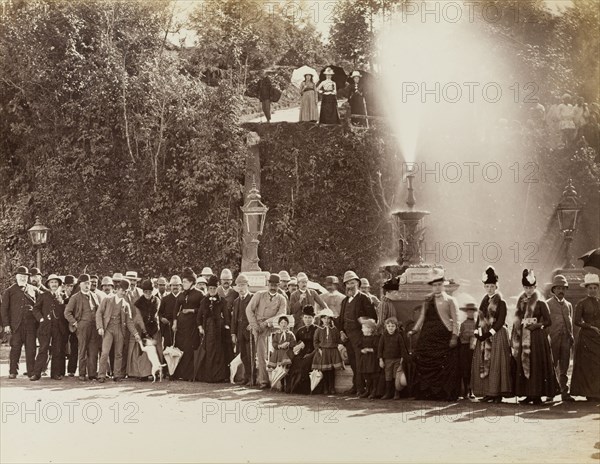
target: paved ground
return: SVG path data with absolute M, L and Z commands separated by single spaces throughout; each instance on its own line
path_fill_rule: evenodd
M 6 356 L 0 366 L 1 438 L 0 462 L 144 462 L 281 462 L 288 459 L 297 462 L 373 462 L 377 461 L 398 462 L 599 462 L 600 421 L 598 405 L 582 401 L 569 404 L 557 403 L 541 407 L 525 407 L 509 404 L 492 407 L 469 401 L 453 403 L 423 403 L 415 401 L 372 401 L 336 396 L 293 396 L 223 384 L 217 385 L 183 382 L 152 383 L 133 381 L 83 384 L 74 378 L 56 381 L 46 378 L 34 383 L 22 376 L 15 380 L 7 380 Z

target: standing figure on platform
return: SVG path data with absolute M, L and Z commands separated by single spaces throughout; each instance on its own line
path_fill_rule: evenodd
M 549 340 L 544 327 L 550 327 L 552 323 L 547 305 L 536 289 L 536 280 L 533 270 L 524 269 L 522 276 L 522 283 L 524 291 L 519 297 L 512 330 L 512 354 L 516 361 L 516 374 L 515 395 L 526 397 L 518 403 L 538 405 L 542 403 L 541 397 L 545 396 L 553 398 L 559 391 Z
M 16 271 L 16 283 L 6 289 L 2 296 L 1 311 L 5 334 L 12 335 L 10 339 L 10 348 L 9 379 L 14 379 L 18 376 L 19 362 L 23 346 L 25 346 L 26 364 L 27 371 L 26 375 L 31 376 L 34 372 L 36 353 L 36 336 L 38 324 L 33 313 L 33 307 L 42 293 L 36 287 L 28 283 L 29 271 L 25 266 L 19 266 Z
M 571 352 L 574 341 L 572 316 L 573 310 L 571 303 L 565 299 L 565 293 L 568 288 L 568 283 L 565 277 L 559 274 L 554 277 L 551 288 L 552 297 L 546 300 L 550 314 L 552 323 L 547 332 L 550 337 L 550 340 L 554 366 L 558 376 L 562 401 L 575 401 L 569 393 L 567 372 L 570 364 Z
M 319 116 L 318 113 L 318 95 L 316 89 L 316 84 L 314 83 L 312 74 L 306 74 L 300 88 L 301 97 L 299 121 L 301 122 L 305 121 L 316 122 Z
M 353 382 L 352 387 L 344 394 L 359 395 L 364 394 L 364 380 L 358 369 L 359 364 L 360 350 L 359 344 L 362 336 L 361 323 L 363 318 L 375 320 L 376 316 L 376 312 L 371 302 L 370 298 L 359 290 L 360 284 L 360 279 L 354 271 L 347 271 L 344 275 L 344 283 L 347 295 L 342 302 L 341 312 L 339 319 L 339 328 L 342 343 L 346 346 L 348 357 L 353 373 Z
M 175 340 L 175 346 L 181 350 L 183 354 L 177 367 L 171 379 L 180 379 L 192 381 L 194 377 L 194 351 L 200 346 L 200 339 L 199 332 L 197 328 L 197 315 L 204 295 L 194 287 L 197 276 L 191 268 L 185 268 L 182 274 L 182 282 L 183 290 L 177 298 L 176 315 L 176 319 L 173 324 L 173 328 Z
M 246 310 L 247 317 L 254 337 L 258 367 L 258 374 L 257 379 L 260 389 L 267 389 L 270 383 L 267 369 L 268 347 L 268 338 L 275 330 L 269 320 L 275 316 L 285 315 L 286 311 L 287 301 L 285 297 L 278 292 L 280 280 L 279 275 L 275 274 L 271 274 L 268 281 L 268 290 L 260 291 L 254 294 Z
M 56 380 L 61 380 L 64 374 L 65 368 L 65 355 L 64 350 L 66 333 L 68 331 L 63 322 L 64 318 L 65 306 L 63 294 L 60 290 L 63 281 L 55 274 L 51 274 L 46 282 L 46 286 L 49 290 L 40 295 L 33 308 L 34 316 L 39 323 L 37 334 L 40 346 L 35 363 L 34 371 L 31 375 L 30 380 L 35 381 L 40 380 L 42 373 L 46 366 L 48 361 L 48 354 L 51 350 L 51 377 Z
M 350 110 L 352 116 L 356 115 L 365 116 L 367 115 L 364 87 L 361 81 L 361 75 L 359 71 L 353 71 L 351 75 L 352 81 L 350 85 L 350 92 L 348 100 L 350 104 Z M 351 120 L 354 125 L 368 126 L 368 120 L 364 118 L 354 117 Z
M 230 375 L 229 364 L 233 358 L 233 352 L 231 332 L 231 313 L 225 299 L 218 295 L 219 280 L 215 274 L 208 279 L 208 295 L 202 300 L 197 316 L 197 327 L 202 340 L 200 348 L 199 365 L 197 369 L 196 379 L 207 383 L 224 383 L 229 382 Z
M 589 273 L 585 275 L 582 285 L 586 288 L 588 296 L 577 303 L 575 309 L 574 324 L 581 328 L 576 345 L 571 386 L 571 395 L 584 396 L 590 401 L 600 401 L 600 301 L 599 297 L 600 279 L 598 275 Z
M 482 398 L 480 401 L 500 403 L 503 397 L 509 397 L 513 395 L 513 380 L 511 364 L 511 355 L 508 331 L 506 324 L 507 309 L 506 304 L 498 290 L 499 277 L 493 267 L 489 266 L 483 274 L 482 279 L 486 293 L 480 305 L 474 334 L 477 340 L 474 352 L 471 373 L 471 387 L 474 395 Z
M 233 303 L 233 313 L 231 330 L 233 343 L 236 345 L 236 350 L 240 355 L 242 363 L 244 367 L 244 374 L 243 385 L 253 385 L 256 379 L 256 372 L 254 372 L 254 361 L 251 357 L 252 349 L 251 345 L 252 341 L 252 335 L 246 311 L 247 307 L 251 300 L 253 295 L 249 290 L 249 283 L 247 277 L 243 274 L 239 274 L 236 280 L 236 285 L 239 291 L 239 295 Z
M 409 333 L 409 337 L 415 333 L 420 332 L 415 351 L 416 365 L 416 378 L 414 391 L 417 399 L 428 399 L 454 401 L 459 397 L 460 381 L 458 340 L 459 328 L 457 317 L 458 305 L 455 298 L 445 293 L 444 286 L 448 284 L 444 277 L 444 270 L 435 267 L 432 271 L 428 284 L 432 286 L 433 292 L 425 301 L 422 307 L 421 314 L 413 329 Z
M 336 84 L 332 79 L 334 72 L 329 66 L 324 72 L 326 79 L 320 82 L 317 87 L 317 91 L 322 94 L 322 99 L 320 116 L 319 120 L 320 124 L 339 124 L 340 122 L 337 105 L 337 91 Z

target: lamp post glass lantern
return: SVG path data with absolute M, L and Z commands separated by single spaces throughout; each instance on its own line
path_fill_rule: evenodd
M 572 183 L 572 179 L 569 179 L 568 183 L 563 192 L 561 200 L 557 207 L 557 215 L 560 229 L 564 236 L 565 242 L 565 267 L 567 268 L 574 267 L 570 254 L 570 248 L 577 225 L 580 212 L 582 208 L 578 195 Z
M 255 182 L 252 186 L 248 194 L 246 203 L 241 209 L 243 213 L 244 231 L 247 236 L 245 240 L 245 248 L 242 254 L 243 256 L 242 271 L 260 271 L 258 253 L 258 245 L 259 243 L 258 236 L 262 234 L 264 229 L 266 215 L 268 211 L 268 207 L 262 203 L 260 194 Z
M 41 260 L 41 247 L 47 243 L 49 228 L 43 225 L 40 221 L 39 217 L 36 217 L 36 221 L 33 227 L 31 227 L 28 231 L 32 244 L 37 248 L 36 255 L 36 261 L 37 266 L 40 270 L 42 269 Z

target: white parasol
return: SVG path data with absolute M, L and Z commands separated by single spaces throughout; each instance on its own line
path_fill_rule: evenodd
M 323 373 L 319 370 L 315 369 L 311 371 L 309 375 L 310 379 L 311 393 L 317 387 L 323 377 Z
M 166 361 L 169 373 L 169 375 L 173 375 L 180 361 L 183 354 L 183 351 L 178 348 L 174 346 L 175 342 L 175 338 L 173 341 L 173 345 L 166 347 L 163 351 L 163 355 Z
M 304 80 L 307 73 L 313 76 L 313 81 L 316 85 L 319 80 L 319 76 L 318 72 L 314 69 L 308 66 L 303 66 L 293 71 L 291 79 L 292 84 L 299 88 L 300 88 L 301 84 Z

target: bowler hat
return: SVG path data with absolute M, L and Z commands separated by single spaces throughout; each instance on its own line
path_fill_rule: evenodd
M 78 283 L 82 283 L 89 282 L 90 280 L 90 275 L 88 274 L 81 274 L 78 279 Z
M 140 287 L 142 291 L 152 291 L 153 289 L 153 285 L 151 281 L 152 280 L 146 279 L 148 280 L 144 280 L 141 284 Z
M 72 275 L 66 275 L 64 278 L 64 285 L 74 285 L 75 283 L 75 277 Z
M 15 272 L 16 275 L 31 275 L 27 267 L 23 266 L 18 266 Z
M 62 285 L 62 280 L 58 275 L 54 274 L 50 274 L 47 279 L 46 281 L 46 285 L 52 280 L 57 280 L 59 284 L 59 286 Z
M 208 278 L 207 282 L 207 286 L 210 287 L 218 287 L 219 283 L 219 279 L 216 275 L 212 275 Z
M 39 268 L 35 267 L 34 266 L 31 270 L 30 274 L 31 276 L 35 276 L 40 275 L 38 276 L 43 276 Z
M 268 282 L 270 283 L 274 283 L 279 284 L 280 282 L 280 278 L 278 274 L 270 274 Z

